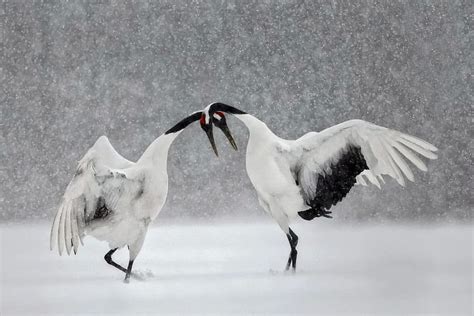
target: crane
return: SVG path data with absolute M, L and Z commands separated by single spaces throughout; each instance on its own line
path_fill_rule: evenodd
M 117 153 L 106 136 L 101 136 L 79 162 L 74 175 L 66 189 L 51 228 L 50 239 L 50 247 L 52 251 L 56 245 L 60 255 L 66 250 L 67 254 L 77 253 L 79 247 L 83 242 L 83 236 L 89 235 L 101 240 L 108 242 L 110 249 L 103 258 L 107 263 L 125 273 L 124 282 L 128 283 L 132 272 L 133 264 L 142 247 L 149 225 L 159 214 L 166 200 L 168 189 L 167 161 L 169 148 L 178 135 L 190 124 L 202 118 L 201 112 L 195 112 L 182 120 L 151 143 L 136 163 L 129 161 Z M 129 247 L 129 267 L 125 268 L 113 261 L 112 256 L 116 250 L 125 246 Z M 219 127 L 229 130 L 222 123 Z M 212 133 L 208 133 L 208 137 L 213 137 Z
M 328 128 L 320 132 L 310 132 L 295 140 L 282 139 L 273 133 L 266 124 L 254 116 L 224 103 L 212 103 L 203 110 L 203 115 L 215 119 L 206 120 L 205 124 L 215 124 L 228 113 L 240 120 L 250 130 L 246 153 L 246 171 L 257 193 L 259 203 L 266 212 L 272 216 L 286 235 L 290 245 L 290 251 L 285 270 L 296 269 L 298 236 L 289 226 L 290 219 L 299 216 L 305 220 L 310 220 L 320 217 L 332 218 L 330 209 L 345 197 L 355 184 L 366 185 L 370 182 L 380 188 L 384 182 L 383 175 L 392 176 L 400 185 L 405 186 L 405 178 L 414 182 L 414 175 L 406 161 L 425 172 L 428 168 L 418 155 L 435 160 L 437 148 L 431 144 L 419 138 L 361 120 L 350 120 Z M 235 149 L 235 143 L 228 130 L 226 135 Z

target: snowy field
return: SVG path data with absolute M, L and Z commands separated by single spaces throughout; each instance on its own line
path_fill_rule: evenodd
M 132 279 L 130 284 L 122 283 L 123 274 L 106 264 L 102 258 L 108 249 L 105 244 L 89 238 L 77 256 L 60 257 L 48 249 L 49 225 L 1 225 L 1 315 L 25 314 L 30 315 L 51 314 L 112 314 L 116 315 L 197 313 L 204 314 L 310 314 L 314 315 L 343 314 L 420 314 L 471 315 L 473 290 L 473 226 L 352 226 L 334 222 L 328 223 L 316 222 L 293 225 L 300 238 L 297 274 L 283 272 L 288 250 L 287 241 L 275 223 L 211 224 L 159 225 L 150 230 L 143 249 L 135 264 L 136 271 L 146 279 L 142 281 Z M 115 257 L 118 262 L 125 264 L 128 252 L 121 250 Z

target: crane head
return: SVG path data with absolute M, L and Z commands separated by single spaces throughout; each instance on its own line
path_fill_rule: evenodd
M 214 152 L 218 157 L 218 153 L 214 139 L 213 132 L 213 124 L 222 131 L 229 141 L 234 149 L 237 150 L 237 147 L 228 127 L 226 121 L 224 114 L 225 110 L 220 111 L 215 107 L 219 103 L 214 103 L 204 109 L 204 110 L 195 112 L 180 121 L 167 131 L 166 130 L 165 135 L 180 132 L 192 123 L 199 120 L 201 127 L 206 133 L 208 137 Z
M 236 144 L 229 129 L 227 125 L 225 116 L 223 112 L 218 111 L 211 113 L 207 107 L 201 114 L 200 123 L 201 127 L 207 135 L 212 147 L 212 148 L 217 157 L 218 153 L 214 139 L 213 132 L 213 125 L 220 129 L 229 141 L 232 147 L 236 150 L 238 149 Z

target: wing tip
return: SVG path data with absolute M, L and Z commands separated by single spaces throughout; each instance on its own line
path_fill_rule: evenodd
M 434 152 L 438 151 L 438 148 L 432 144 L 422 139 L 408 134 L 402 133 L 401 132 L 401 137 L 427 150 Z

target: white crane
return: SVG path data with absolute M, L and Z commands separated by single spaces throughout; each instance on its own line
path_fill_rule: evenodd
M 354 184 L 367 185 L 367 180 L 379 187 L 384 181 L 382 175 L 393 177 L 400 185 L 405 186 L 405 178 L 414 182 L 414 176 L 405 159 L 423 171 L 427 170 L 426 164 L 415 154 L 419 154 L 429 159 L 436 159 L 436 147 L 421 139 L 361 120 L 350 120 L 318 132 L 310 132 L 295 140 L 286 140 L 277 136 L 259 119 L 236 108 L 222 103 L 213 103 L 204 109 L 203 114 L 215 120 L 206 120 L 206 124 L 214 124 L 227 113 L 232 114 L 246 125 L 249 131 L 249 137 L 246 155 L 246 171 L 257 193 L 260 205 L 275 219 L 288 238 L 291 250 L 285 270 L 296 267 L 298 236 L 289 228 L 289 220 L 298 215 L 307 221 L 317 217 L 331 217 L 329 209 L 344 198 Z M 226 135 L 235 148 L 234 141 L 227 130 Z
M 112 146 L 107 137 L 101 136 L 80 161 L 74 175 L 67 188 L 53 222 L 50 237 L 50 247 L 52 251 L 56 245 L 61 256 L 66 248 L 67 255 L 71 254 L 71 250 L 76 254 L 84 236 L 89 235 L 108 242 L 111 249 L 104 257 L 106 262 L 125 273 L 125 282 L 129 282 L 133 263 L 141 249 L 150 223 L 155 219 L 161 210 L 166 200 L 168 189 L 167 161 L 169 148 L 177 136 L 191 123 L 202 118 L 201 112 L 195 112 L 177 124 L 152 142 L 136 163 L 130 161 L 122 157 Z M 129 261 L 127 269 L 112 260 L 112 254 L 119 248 L 128 246 L 129 252 Z M 202 119 L 201 126 L 207 131 L 211 131 Z M 211 133 L 207 132 L 209 137 L 213 137 Z M 211 144 L 215 142 L 210 138 Z

